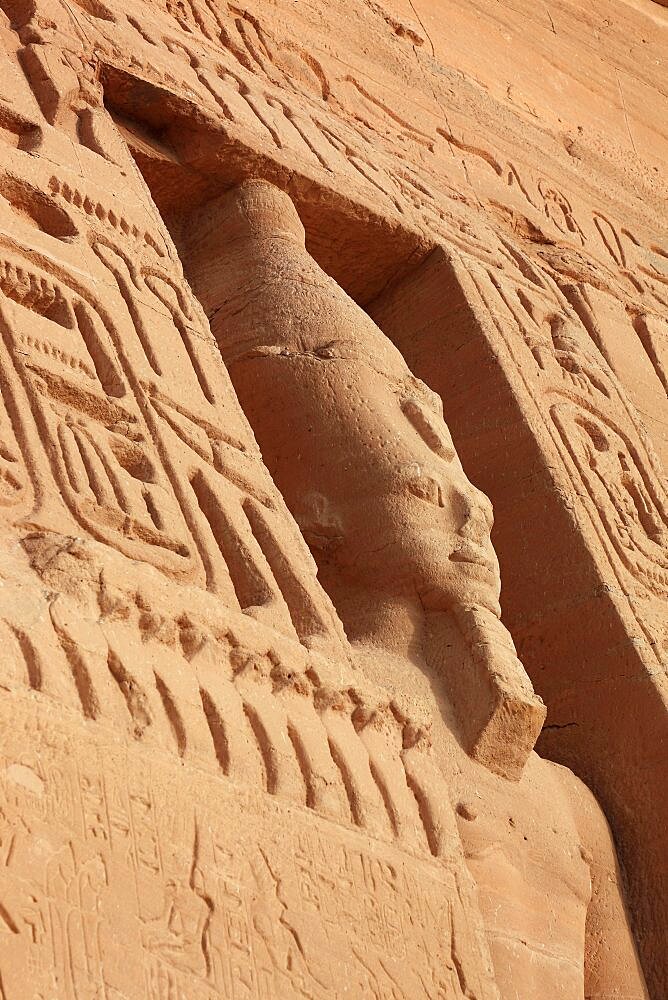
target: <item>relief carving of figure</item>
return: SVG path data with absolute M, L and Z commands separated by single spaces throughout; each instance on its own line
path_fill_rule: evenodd
M 593 797 L 567 770 L 540 760 L 531 750 L 544 716 L 499 617 L 499 570 L 490 540 L 492 513 L 488 500 L 469 482 L 459 462 L 435 396 L 411 374 L 402 357 L 366 315 L 319 267 L 305 249 L 303 226 L 289 197 L 268 183 L 250 181 L 206 207 L 192 222 L 184 250 L 187 271 L 212 319 L 212 328 L 267 465 L 317 559 L 320 579 L 333 600 L 365 671 L 402 697 L 431 704 L 440 766 L 447 775 L 468 864 L 475 878 L 501 996 L 647 996 L 625 910 L 610 832 Z

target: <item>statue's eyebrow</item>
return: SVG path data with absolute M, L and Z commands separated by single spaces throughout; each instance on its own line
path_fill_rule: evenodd
M 453 446 L 439 427 L 437 422 L 421 403 L 413 397 L 406 397 L 400 403 L 402 411 L 413 427 L 432 451 L 441 458 L 449 462 L 455 458 L 455 452 Z

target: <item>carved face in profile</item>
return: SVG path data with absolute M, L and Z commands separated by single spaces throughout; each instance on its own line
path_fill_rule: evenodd
M 492 522 L 491 503 L 468 480 L 455 453 L 451 438 L 431 392 L 410 376 L 397 383 L 361 357 L 355 361 L 334 360 L 304 361 L 298 366 L 300 413 L 285 421 L 286 433 L 296 447 L 298 468 L 284 468 L 281 479 L 306 539 L 320 560 L 327 560 L 343 577 L 366 588 L 396 595 L 417 596 L 426 610 L 446 610 L 456 604 L 476 604 L 499 614 L 499 568 L 490 538 Z M 312 429 L 318 419 L 322 422 L 316 438 Z
M 445 610 L 459 603 L 479 605 L 499 614 L 499 571 L 490 540 L 491 505 L 467 479 L 458 460 L 436 395 L 411 374 L 399 352 L 364 312 L 312 259 L 304 247 L 304 231 L 290 198 L 270 185 L 253 181 L 222 199 L 220 217 L 210 210 L 206 222 L 210 234 L 195 248 L 203 286 L 214 290 L 212 327 L 268 466 L 321 566 L 335 570 L 341 582 L 393 596 L 418 597 L 424 608 Z

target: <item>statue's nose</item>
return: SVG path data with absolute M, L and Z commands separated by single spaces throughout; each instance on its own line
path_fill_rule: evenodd
M 485 494 L 470 484 L 466 484 L 458 489 L 457 493 L 463 516 L 460 532 L 462 536 L 479 542 L 484 539 L 488 539 L 494 522 L 492 504 Z

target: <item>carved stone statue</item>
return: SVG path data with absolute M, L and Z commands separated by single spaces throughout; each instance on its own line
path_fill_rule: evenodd
M 407 703 L 428 706 L 439 765 L 446 775 L 468 863 L 477 887 L 501 997 L 647 997 L 623 902 L 613 844 L 604 817 L 589 791 L 565 769 L 541 760 L 531 751 L 544 716 L 499 617 L 499 570 L 490 539 L 492 513 L 489 501 L 467 480 L 444 422 L 439 399 L 411 374 L 400 354 L 368 317 L 317 265 L 305 248 L 303 227 L 289 197 L 268 183 L 250 181 L 210 204 L 191 223 L 185 249 L 185 267 L 211 318 L 212 328 L 268 467 L 316 558 L 321 582 L 333 600 L 363 670 Z

